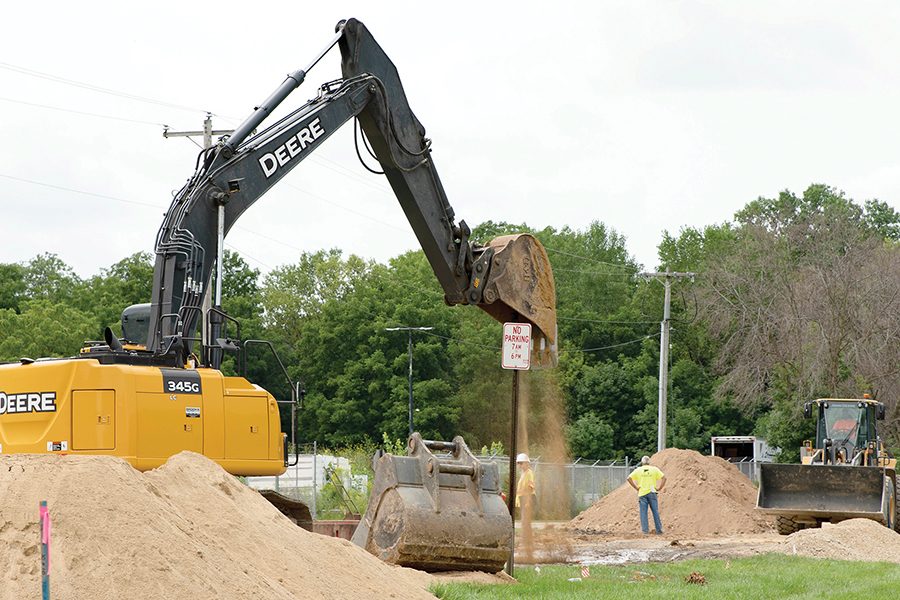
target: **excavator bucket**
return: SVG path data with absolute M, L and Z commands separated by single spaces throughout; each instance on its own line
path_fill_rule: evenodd
M 479 306 L 500 322 L 525 320 L 533 324 L 531 368 L 555 367 L 558 361 L 557 338 L 556 302 L 555 285 L 551 266 L 546 251 L 540 242 L 530 234 L 518 234 L 497 237 L 486 245 L 494 250 L 487 286 L 483 293 L 484 303 Z
M 760 464 L 760 478 L 758 492 L 757 508 L 765 513 L 790 517 L 799 522 L 837 522 L 853 518 L 870 518 L 884 523 L 893 482 L 881 467 L 830 465 L 765 464 Z
M 375 478 L 367 510 L 351 541 L 387 562 L 427 571 L 480 570 L 490 572 L 499 572 L 509 558 L 512 529 L 511 517 L 500 495 L 499 471 L 496 463 L 483 463 L 474 456 L 459 435 L 452 442 L 423 440 L 417 432 L 409 438 L 407 457 L 384 454 L 375 464 Z

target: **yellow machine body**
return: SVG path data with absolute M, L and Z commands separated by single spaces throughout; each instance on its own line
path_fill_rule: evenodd
M 892 529 L 899 529 L 897 502 L 899 488 L 896 473 L 896 459 L 890 456 L 877 432 L 876 422 L 884 418 L 884 404 L 865 397 L 861 399 L 847 398 L 821 398 L 805 404 L 804 412 L 807 417 L 816 416 L 816 439 L 807 441 L 800 450 L 801 464 L 760 463 L 757 511 L 775 516 L 778 532 L 787 535 L 808 527 L 817 527 L 826 522 L 834 523 L 853 518 L 868 518 L 882 523 Z
M 184 369 L 102 363 L 89 357 L 0 365 L 0 454 L 45 453 L 111 455 L 123 458 L 138 470 L 148 470 L 160 466 L 171 456 L 185 450 L 201 453 L 236 475 L 281 475 L 285 470 L 285 441 L 276 400 L 268 392 L 241 377 L 228 377 L 213 368 Z

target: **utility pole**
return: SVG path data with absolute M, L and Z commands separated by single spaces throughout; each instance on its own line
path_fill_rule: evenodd
M 212 139 L 214 135 L 230 135 L 234 130 L 213 130 L 212 125 L 212 114 L 207 112 L 202 131 L 170 131 L 168 126 L 164 126 L 163 137 L 168 139 L 170 137 L 186 137 L 191 138 L 199 136 L 203 136 L 203 149 L 208 150 L 213 146 Z M 219 224 L 219 234 L 217 253 L 216 306 L 221 308 L 221 296 L 224 244 L 223 240 L 224 234 L 224 205 L 220 205 L 218 218 Z M 210 292 L 210 281 L 207 281 L 204 290 L 202 306 L 202 313 L 204 317 L 201 321 L 203 343 L 210 341 L 207 323 L 205 316 L 212 306 L 212 300 Z
M 433 329 L 433 327 L 396 327 L 392 328 L 385 328 L 385 331 L 408 331 L 408 355 L 409 359 L 408 378 L 408 415 L 409 435 L 411 436 L 414 430 L 414 423 L 413 414 L 414 410 L 413 397 L 413 356 L 412 331 L 428 331 Z
M 170 131 L 168 126 L 164 126 L 163 138 L 176 137 L 190 137 L 188 138 L 203 136 L 203 148 L 208 149 L 212 147 L 212 137 L 215 135 L 230 135 L 234 130 L 213 130 L 212 125 L 212 114 L 208 112 L 203 124 L 203 130 L 199 131 L 182 131 L 178 132 Z
M 644 273 L 640 274 L 647 279 L 657 279 L 663 282 L 665 291 L 663 319 L 661 323 L 660 345 L 659 382 L 658 431 L 657 447 L 659 452 L 666 449 L 667 402 L 668 380 L 668 363 L 670 320 L 671 282 L 675 279 L 692 278 L 697 274 L 692 272 L 672 272 L 668 270 L 663 272 Z

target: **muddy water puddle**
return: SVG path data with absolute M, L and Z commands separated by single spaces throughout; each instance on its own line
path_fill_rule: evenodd
M 696 558 L 703 559 L 726 559 L 744 557 L 777 551 L 781 537 L 776 535 L 757 535 L 722 537 L 710 539 L 690 540 L 651 536 L 628 539 L 611 539 L 607 537 L 579 535 L 565 535 L 564 531 L 558 529 L 545 535 L 542 531 L 537 534 L 535 552 L 531 560 L 517 552 L 517 561 L 522 563 L 545 564 L 620 565 L 654 562 L 671 562 Z

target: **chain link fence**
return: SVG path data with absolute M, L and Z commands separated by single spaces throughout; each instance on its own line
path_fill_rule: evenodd
M 537 503 L 536 518 L 543 520 L 569 520 L 623 484 L 637 464 L 629 458 L 618 460 L 593 460 L 577 459 L 568 463 L 546 462 L 535 456 L 531 463 L 535 476 Z M 352 471 L 348 458 L 318 453 L 315 443 L 299 448 L 298 465 L 289 467 L 284 475 L 277 477 L 249 477 L 247 482 L 252 487 L 260 489 L 273 489 L 284 495 L 305 502 L 316 519 L 326 515 L 318 515 L 317 499 L 323 487 L 329 480 L 329 470 L 334 469 L 346 490 L 354 489 L 366 496 L 372 473 L 361 474 Z M 491 455 L 479 455 L 480 461 L 497 463 L 503 490 L 508 490 L 509 459 L 505 456 Z M 732 464 L 756 485 L 759 477 L 759 462 L 745 459 L 741 460 L 733 459 Z
M 368 494 L 369 474 L 353 472 L 350 460 L 345 457 L 319 453 L 316 443 L 298 445 L 296 454 L 288 455 L 290 465 L 282 476 L 269 476 L 247 477 L 246 481 L 249 486 L 258 489 L 270 489 L 290 498 L 303 502 L 308 506 L 314 519 L 335 518 L 331 513 L 354 513 L 360 510 L 348 493 L 352 490 L 361 493 L 364 497 Z M 335 494 L 339 496 L 337 500 L 340 506 L 320 506 L 321 495 L 326 485 L 331 485 Z
M 734 465 L 743 474 L 749 478 L 754 485 L 758 485 L 759 479 L 760 461 L 745 458 L 743 459 L 726 459 Z
M 537 500 L 537 518 L 548 520 L 566 520 L 571 519 L 626 482 L 628 476 L 638 464 L 628 457 L 620 460 L 587 460 L 579 458 L 570 463 L 543 462 L 539 456 L 531 461 L 534 472 Z M 758 483 L 760 462 L 748 459 L 734 459 L 729 461 L 756 486 Z M 502 484 L 508 491 L 508 457 L 483 455 L 478 458 L 483 461 L 493 461 L 498 464 Z
M 567 520 L 577 515 L 604 496 L 624 483 L 634 466 L 630 459 L 589 461 L 578 459 L 571 463 L 543 462 L 539 456 L 530 461 L 534 470 L 537 501 L 536 518 L 544 520 Z M 483 461 L 495 461 L 498 465 L 503 488 L 508 491 L 509 458 L 504 456 L 483 455 L 478 458 Z

